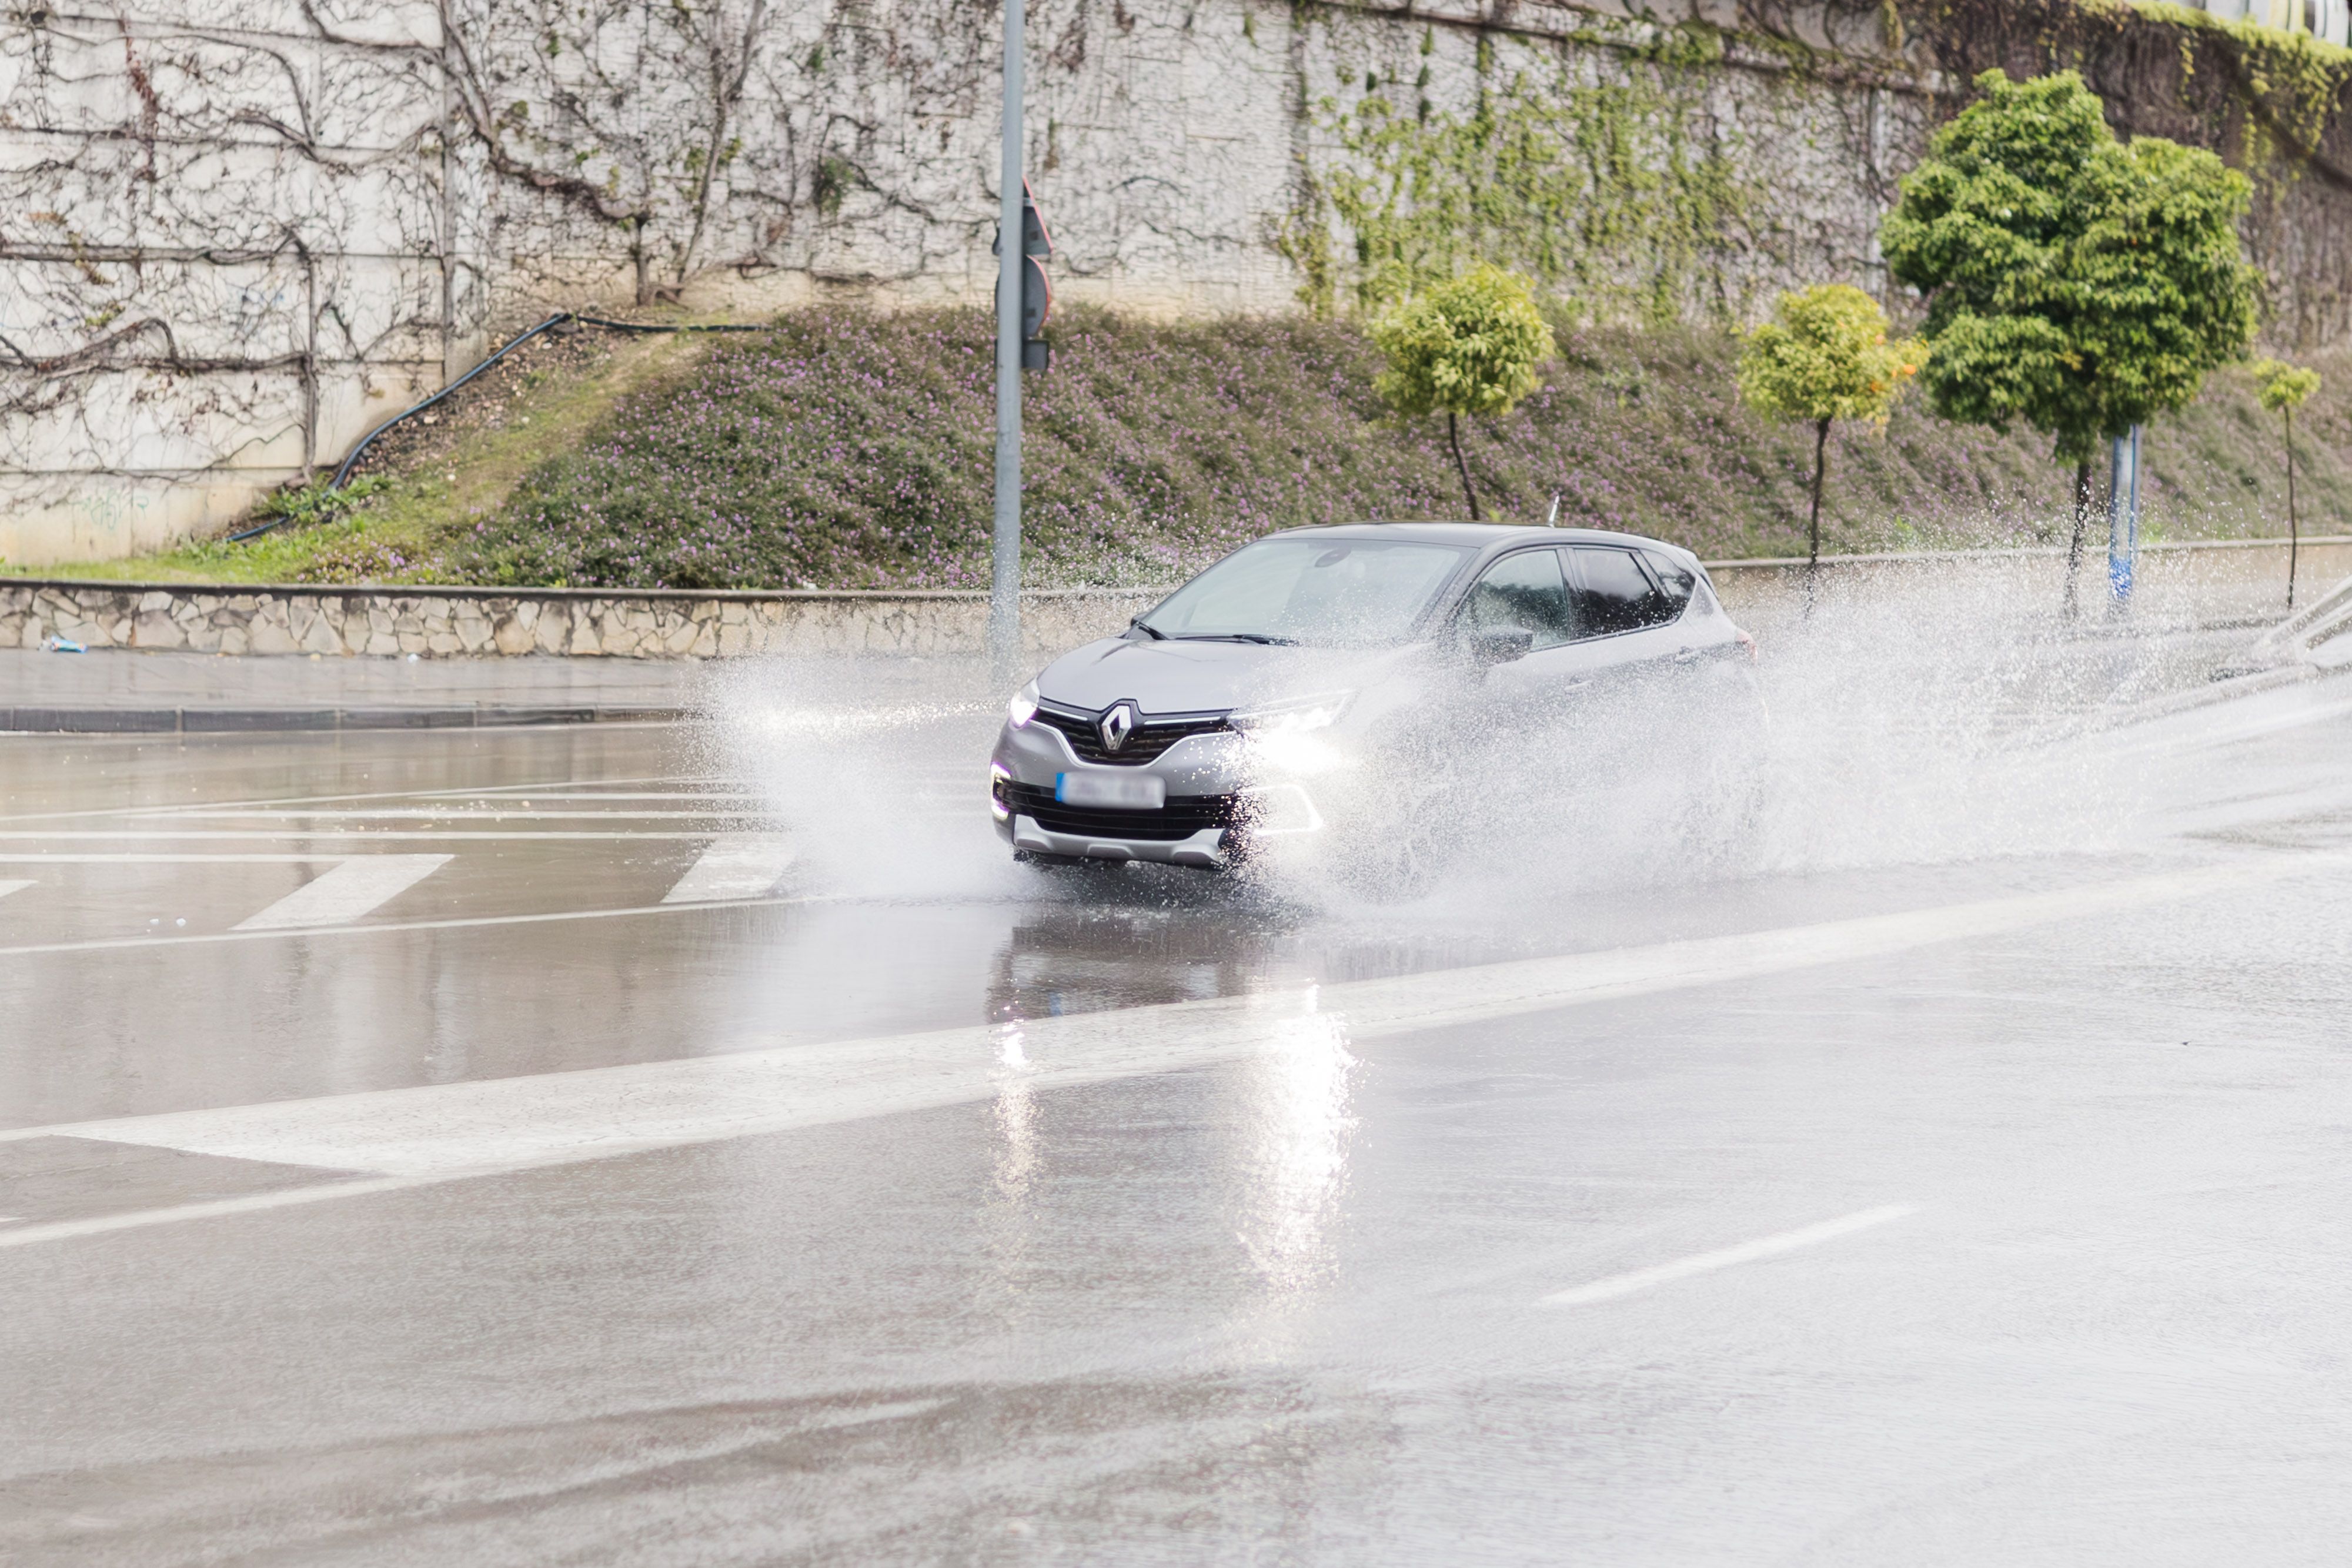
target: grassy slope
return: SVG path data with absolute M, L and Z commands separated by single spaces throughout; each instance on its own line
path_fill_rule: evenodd
M 211 544 L 110 569 L 123 576 L 713 586 L 975 586 L 985 580 L 991 510 L 992 346 L 984 318 L 944 309 L 884 316 L 827 308 L 788 315 L 772 334 L 689 345 L 672 339 L 608 347 L 471 391 L 444 434 L 387 455 L 394 486 L 346 520 L 267 538 L 259 549 Z M 1055 370 L 1027 382 L 1024 527 L 1033 581 L 1162 580 L 1208 554 L 1276 527 L 1355 518 L 1462 516 L 1463 502 L 1439 422 L 1394 422 L 1371 395 L 1377 356 L 1351 325 L 1291 319 L 1153 324 L 1078 310 L 1056 321 Z M 1733 340 L 1696 329 L 1570 331 L 1544 387 L 1511 417 L 1465 423 L 1465 441 L 1489 516 L 1538 522 L 1557 491 L 1565 521 L 1631 528 L 1680 540 L 1710 557 L 1800 553 L 1811 433 L 1758 420 L 1732 394 Z M 1882 433 L 1842 429 L 1832 439 L 1825 550 L 2056 538 L 2069 480 L 2039 436 L 1952 427 L 1908 406 Z M 2150 431 L 2145 528 L 2152 537 L 2226 537 L 2284 532 L 2277 421 L 2261 413 L 2242 374 L 2224 372 L 2197 405 Z M 2324 362 L 2329 382 L 2297 427 L 2305 530 L 2342 532 L 2352 519 L 2352 469 L 2339 456 L 2352 430 L 2352 358 Z
M 432 425 L 415 419 L 386 434 L 354 474 L 382 486 L 358 509 L 327 521 L 283 528 L 240 544 L 204 538 L 153 556 L 50 569 L 76 578 L 143 581 L 246 582 L 433 580 L 441 575 L 436 554 L 448 539 L 503 506 L 520 479 L 555 456 L 576 447 L 633 392 L 690 373 L 703 340 L 685 338 L 625 339 L 585 332 L 567 340 L 536 340 L 434 411 Z

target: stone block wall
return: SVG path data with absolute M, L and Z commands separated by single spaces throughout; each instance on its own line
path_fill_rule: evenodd
M 445 658 L 540 655 L 705 659 L 761 654 L 968 656 L 985 651 L 986 594 L 974 592 L 804 591 L 725 593 L 271 587 L 249 589 L 0 579 L 0 647 L 34 649 L 58 638 L 90 647 L 237 654 Z M 2186 622 L 2256 622 L 2283 615 L 2287 552 L 2284 540 L 2152 546 L 2141 555 L 2139 614 Z M 2064 570 L 2059 551 L 2016 550 L 1824 559 L 1821 587 L 1842 595 L 1894 597 L 1927 583 L 2041 614 L 2057 602 Z M 1166 591 L 1034 591 L 1023 596 L 1024 657 L 1040 663 L 1085 642 L 1118 632 Z M 1801 615 L 1807 594 L 1804 561 L 1715 562 L 1709 570 L 1728 609 L 1749 625 L 1766 629 Z M 2352 538 L 2304 540 L 2299 575 L 2305 604 L 2352 575 Z M 2078 586 L 2086 605 L 2104 596 L 2104 557 L 2086 559 Z
M 278 587 L 254 590 L 0 579 L 0 647 L 38 648 L 56 638 L 89 647 L 222 653 L 443 658 L 548 655 L 707 659 L 763 653 L 967 654 L 985 647 L 986 596 L 970 593 L 604 593 L 593 591 L 382 591 Z M 1024 595 L 1024 641 L 1039 659 L 1118 629 L 1161 596 L 1155 592 L 1045 591 Z

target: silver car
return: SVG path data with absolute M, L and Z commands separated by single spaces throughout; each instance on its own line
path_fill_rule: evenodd
M 1387 816 L 1426 770 L 1412 758 L 1444 754 L 1445 730 L 1538 717 L 1652 686 L 1732 695 L 1736 709 L 1756 711 L 1751 642 L 1720 607 L 1703 567 L 1686 549 L 1640 536 L 1585 529 L 1437 523 L 1313 527 L 1274 534 L 1225 556 L 1135 621 L 1125 634 L 1091 643 L 1059 658 L 1013 696 L 991 762 L 990 805 L 998 831 L 1020 858 L 1046 862 L 1136 860 L 1216 869 L 1273 846 Z

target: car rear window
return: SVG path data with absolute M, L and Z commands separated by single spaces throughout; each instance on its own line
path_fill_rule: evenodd
M 1661 589 L 1675 606 L 1677 614 L 1692 597 L 1697 585 L 1696 574 L 1659 550 L 1643 550 L 1642 555 Z
M 1607 635 L 1666 623 L 1678 618 L 1689 595 L 1673 599 L 1654 581 L 1633 549 L 1580 545 L 1572 552 L 1576 562 L 1578 614 L 1587 635 Z

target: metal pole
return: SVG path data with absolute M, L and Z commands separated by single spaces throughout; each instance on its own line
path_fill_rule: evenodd
M 1009 684 L 1015 674 L 1020 648 L 1022 285 L 1024 266 L 1023 91 L 1024 0 L 1004 0 L 1003 139 L 997 300 L 997 423 L 992 586 L 988 622 L 988 644 L 992 672 L 999 684 Z
M 2117 609 L 2127 606 L 2132 596 L 2136 566 L 2142 427 L 2135 423 L 2127 435 L 2114 438 L 2111 444 L 2108 571 L 2111 601 Z

